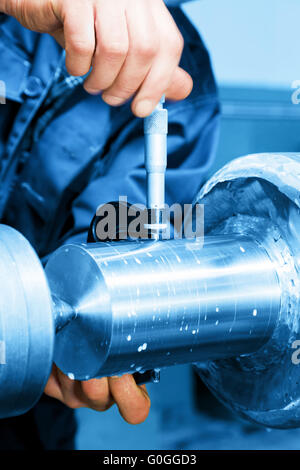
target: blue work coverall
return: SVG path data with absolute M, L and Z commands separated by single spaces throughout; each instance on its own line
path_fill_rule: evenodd
M 14 227 L 25 235 L 43 260 L 60 245 L 69 241 L 86 241 L 88 227 L 97 207 L 101 204 L 126 196 L 131 203 L 145 203 L 145 178 L 143 144 L 143 122 L 132 114 L 129 103 L 117 108 L 111 108 L 98 97 L 87 94 L 82 87 L 83 79 L 69 76 L 64 66 L 64 52 L 52 37 L 27 30 L 11 17 L 0 15 L 0 79 L 6 90 L 6 103 L 0 105 L 0 221 Z M 183 102 L 167 103 L 169 111 L 168 166 L 166 180 L 166 203 L 188 203 L 192 201 L 213 160 L 219 121 L 219 108 L 216 88 L 208 54 L 197 32 L 179 7 L 180 0 L 171 0 L 168 5 L 186 43 L 180 65 L 193 76 L 194 90 Z M 73 412 L 54 400 L 44 396 L 35 408 L 23 416 L 0 421 L 0 449 L 55 449 L 72 448 L 76 425 Z

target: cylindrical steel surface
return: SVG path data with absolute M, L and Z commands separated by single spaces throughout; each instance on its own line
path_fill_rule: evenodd
M 24 413 L 34 406 L 43 391 L 50 373 L 53 357 L 54 331 L 50 294 L 43 268 L 36 254 L 30 244 L 20 233 L 8 226 L 0 225 L 0 418 L 8 417 Z
M 208 362 L 197 365 L 202 377 L 206 384 L 220 400 L 243 417 L 250 419 L 264 426 L 283 428 L 300 426 L 300 371 L 298 361 L 294 360 L 295 347 L 298 343 L 300 331 L 300 255 L 299 223 L 300 217 L 300 154 L 289 154 L 256 154 L 234 160 L 218 171 L 202 188 L 195 202 L 205 205 L 205 217 L 204 232 L 206 236 L 238 234 L 252 237 L 265 247 L 277 270 L 281 289 L 281 305 L 279 319 L 269 341 L 256 352 L 248 356 Z
M 75 317 L 56 335 L 55 362 L 64 372 L 77 379 L 139 371 L 171 365 L 247 354 L 257 350 L 270 336 L 278 317 L 281 293 L 275 269 L 266 252 L 251 239 L 231 236 L 211 239 L 206 238 L 203 246 L 202 240 L 174 240 L 158 242 L 139 242 L 103 243 L 91 245 L 69 245 L 61 247 L 49 260 L 46 270 L 52 294 L 72 307 Z

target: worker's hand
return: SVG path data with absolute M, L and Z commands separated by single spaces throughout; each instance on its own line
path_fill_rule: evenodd
M 26 27 L 35 31 L 51 34 L 66 49 L 66 65 L 70 75 L 83 76 L 92 70 L 84 85 L 86 90 L 93 94 L 102 93 L 103 100 L 114 107 L 120 105 L 135 95 L 132 105 L 133 112 L 140 118 L 150 114 L 164 93 L 168 99 L 181 100 L 188 96 L 193 86 L 192 80 L 188 73 L 178 67 L 183 48 L 183 39 L 163 0 L 0 0 L 0 10 L 14 16 Z
M 108 409 L 116 402 L 120 413 L 125 420 L 131 424 L 138 424 L 142 422 L 147 418 L 150 407 L 150 400 L 144 385 L 140 386 L 137 385 L 132 375 L 125 375 L 121 377 L 114 377 L 90 380 L 81 382 L 72 380 L 65 375 L 54 365 L 52 372 L 45 389 L 45 393 L 51 397 L 58 399 L 69 407 L 74 409 L 84 407 L 92 408 L 97 411 L 104 411 Z

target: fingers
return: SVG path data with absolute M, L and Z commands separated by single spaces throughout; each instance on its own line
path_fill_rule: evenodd
M 179 67 L 177 67 L 172 77 L 172 79 L 167 90 L 165 94 L 167 99 L 174 100 L 176 101 L 185 99 L 191 92 L 193 88 L 193 82 L 192 78 L 186 71 Z
M 65 48 L 65 43 L 64 32 L 63 28 L 60 28 L 58 29 L 52 33 L 51 34 L 54 38 L 60 45 L 63 48 Z
M 145 117 L 151 113 L 164 93 L 169 98 L 175 100 L 187 98 L 192 89 L 193 83 L 191 77 L 178 66 L 183 50 L 183 39 L 171 15 L 161 0 L 153 0 L 150 5 L 146 0 L 140 0 L 137 7 L 136 2 L 129 2 L 126 12 L 129 35 L 129 49 L 126 60 L 118 76 L 110 88 L 103 93 L 103 99 L 110 105 L 120 105 L 136 94 L 132 104 L 132 112 L 139 117 Z M 135 21 L 138 12 L 139 21 Z M 134 4 L 134 12 L 132 9 Z
M 98 1 L 97 5 L 95 22 L 96 38 L 97 44 L 95 54 L 93 58 L 93 69 L 90 75 L 86 81 L 84 87 L 89 93 L 97 93 L 110 87 L 118 75 L 122 67 L 128 53 L 129 43 L 125 9 L 123 6 L 125 3 L 118 0 Z
M 174 70 L 171 80 L 167 72 L 167 66 L 166 62 L 162 57 L 162 60 L 158 61 L 151 71 L 132 103 L 132 110 L 135 115 L 141 118 L 148 116 L 154 109 L 164 93 L 167 99 L 176 100 L 181 100 L 186 98 L 191 93 L 193 86 L 193 81 L 189 74 L 179 67 Z
M 61 390 L 60 383 L 57 377 L 56 365 L 53 365 L 52 372 L 49 378 L 45 388 L 44 393 L 51 397 L 63 402 L 64 398 Z
M 150 408 L 150 399 L 147 393 L 145 386 L 138 386 L 135 381 L 133 375 L 125 375 L 119 378 L 115 377 L 97 379 L 81 382 L 71 379 L 64 374 L 54 365 L 51 375 L 45 388 L 45 393 L 50 396 L 62 402 L 69 407 L 74 409 L 82 407 L 88 407 L 98 411 L 104 411 L 108 409 L 115 403 L 116 403 L 123 418 L 130 424 L 137 424 L 142 422 L 147 418 Z
M 86 403 L 88 407 L 93 409 L 97 411 L 105 411 L 109 409 L 114 403 L 113 397 L 110 392 L 108 380 L 107 378 L 102 378 L 100 379 L 92 379 L 88 381 L 81 382 L 81 396 L 82 400 Z
M 64 42 L 66 53 L 66 66 L 69 73 L 75 76 L 82 76 L 89 72 L 91 65 L 95 49 L 95 41 L 94 12 L 93 3 L 89 1 L 75 0 L 64 0 L 63 2 L 58 0 L 53 0 L 53 10 L 63 25 L 64 37 Z M 63 39 L 59 36 L 60 42 Z
M 47 395 L 62 402 L 67 406 L 74 409 L 84 407 L 88 407 L 97 411 L 104 411 L 108 409 L 113 405 L 114 401 L 110 392 L 107 378 L 99 379 L 94 379 L 82 382 L 71 379 L 64 374 L 54 365 L 49 379 L 44 391 Z
M 108 378 L 109 385 L 111 394 L 115 401 L 124 420 L 131 424 L 138 424 L 144 421 L 147 417 L 149 413 L 151 403 L 145 386 L 138 386 L 135 381 L 133 375 L 125 375 L 119 378 L 115 377 Z
M 145 8 L 145 4 L 144 0 L 129 2 L 129 8 L 126 13 L 127 24 L 129 40 L 129 48 L 126 60 L 119 74 L 109 88 L 105 90 L 102 96 L 105 102 L 111 105 L 120 105 L 129 99 L 141 85 L 148 73 L 156 56 L 159 49 L 159 44 L 155 21 L 151 14 L 151 9 Z
M 151 113 L 163 95 L 174 100 L 182 99 L 189 95 L 192 88 L 192 78 L 178 66 L 183 48 L 183 39 L 163 0 L 122 0 L 52 0 L 54 13 L 63 25 L 63 29 L 51 33 L 66 50 L 66 65 L 70 74 L 83 76 L 92 70 L 84 85 L 87 92 L 95 94 L 102 92 L 103 100 L 111 106 L 119 106 L 135 95 L 131 108 L 138 117 L 145 117 Z
M 81 385 L 79 381 L 72 380 L 65 375 L 53 364 L 53 369 L 47 384 L 44 391 L 47 395 L 58 400 L 62 402 L 69 407 L 74 409 L 88 406 L 81 398 Z
M 132 111 L 139 117 L 145 117 L 151 113 L 163 95 L 169 88 L 172 84 L 172 90 L 173 99 L 178 99 L 182 96 L 186 97 L 190 90 L 191 79 L 187 73 L 182 74 L 178 66 L 182 54 L 184 43 L 183 39 L 173 19 L 166 8 L 164 6 L 159 16 L 160 26 L 163 22 L 164 27 L 160 27 L 160 38 L 161 45 L 160 50 L 152 66 L 150 71 L 136 95 L 132 104 Z
M 119 106 L 135 95 L 132 107 L 133 112 L 140 117 L 144 117 L 150 114 L 160 100 L 162 95 L 166 93 L 167 97 L 175 100 L 185 98 L 190 92 L 192 88 L 192 79 L 188 74 L 178 67 L 183 48 L 183 39 L 173 19 L 162 0 L 138 0 L 129 0 L 122 2 L 118 0 L 98 0 L 95 5 L 96 50 L 93 59 L 93 69 L 84 86 L 87 92 L 97 94 L 102 92 L 103 101 L 112 106 Z

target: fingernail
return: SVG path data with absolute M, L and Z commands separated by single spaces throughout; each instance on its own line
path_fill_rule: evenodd
M 123 104 L 124 104 L 124 99 L 122 98 L 110 95 L 108 95 L 104 93 L 102 96 L 103 100 L 108 104 L 112 106 L 119 106 Z
M 148 100 L 144 100 L 137 102 L 137 103 L 134 110 L 136 115 L 139 117 L 145 117 L 151 114 L 154 108 L 154 105 L 152 101 Z

